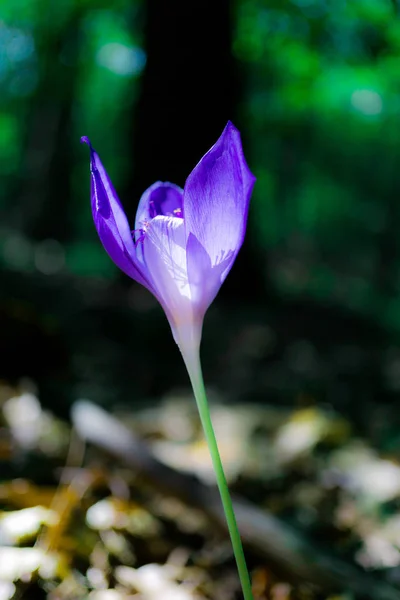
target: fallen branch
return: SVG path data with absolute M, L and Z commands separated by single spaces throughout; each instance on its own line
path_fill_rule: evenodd
M 234 495 L 233 503 L 244 546 L 254 551 L 291 581 L 302 581 L 319 587 L 326 592 L 337 590 L 346 590 L 367 600 L 400 600 L 400 591 L 353 565 L 349 564 L 321 549 L 316 549 L 297 532 L 278 519 L 241 498 Z M 104 410 L 88 401 L 80 401 L 73 404 L 71 416 L 74 426 L 82 439 L 99 447 L 125 463 L 158 488 L 177 497 L 186 503 L 202 510 L 223 529 L 226 530 L 225 518 L 217 489 L 206 485 L 193 476 L 177 471 L 156 459 L 146 443 L 140 439 L 121 422 Z

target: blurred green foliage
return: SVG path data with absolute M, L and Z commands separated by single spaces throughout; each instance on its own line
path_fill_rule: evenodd
M 389 327 L 400 328 L 399 292 L 399 246 L 398 242 L 400 141 L 399 117 L 400 101 L 400 30 L 399 7 L 396 0 L 292 0 L 263 2 L 254 0 L 236 2 L 236 28 L 233 50 L 242 67 L 246 82 L 241 118 L 248 132 L 252 165 L 258 177 L 253 206 L 252 226 L 260 249 L 265 251 L 269 277 L 281 293 L 310 296 L 355 309 L 376 318 Z
M 377 316 L 400 329 L 400 311 L 390 309 L 400 292 L 399 250 L 397 241 L 398 203 L 400 76 L 400 22 L 396 0 L 269 0 L 240 0 L 235 3 L 233 46 L 232 51 L 242 70 L 244 91 L 239 120 L 247 142 L 250 162 L 258 177 L 251 226 L 265 260 L 269 278 L 281 293 L 310 295 L 331 300 Z M 139 1 L 120 0 L 111 7 L 95 0 L 54 2 L 27 0 L 2 4 L 0 11 L 0 136 L 1 262 L 10 269 L 56 271 L 64 268 L 76 274 L 109 276 L 116 271 L 98 243 L 92 226 L 87 195 L 87 162 L 77 142 L 81 134 L 90 134 L 99 148 L 117 187 L 131 167 L 125 124 L 136 102 L 146 58 L 143 34 L 143 7 Z M 36 169 L 44 171 L 43 186 L 55 143 L 59 142 L 56 132 L 70 94 L 70 121 L 63 151 L 69 157 L 65 177 L 71 181 L 68 236 L 56 247 L 59 258 L 47 263 L 41 240 L 30 237 L 29 220 L 40 219 L 40 207 L 32 217 L 32 208 L 24 205 L 24 185 L 29 185 Z M 47 97 L 46 115 L 40 112 Z
M 53 274 L 64 270 L 74 274 L 111 276 L 116 271 L 98 242 L 92 226 L 88 196 L 88 172 L 87 155 L 79 145 L 80 136 L 89 132 L 101 148 L 110 172 L 118 183 L 130 167 L 124 124 L 136 101 L 139 88 L 137 84 L 146 62 L 140 15 L 141 3 L 123 0 L 113 3 L 112 9 L 106 2 L 71 0 L 55 3 L 45 0 L 22 1 L 2 4 L 0 8 L 0 169 L 1 250 L 0 261 L 8 269 Z M 71 189 L 68 210 L 68 231 L 63 240 L 53 240 L 44 252 L 43 241 L 52 240 L 51 227 L 47 227 L 46 236 L 29 235 L 36 222 L 41 220 L 40 197 L 45 195 L 50 172 L 49 165 L 60 141 L 67 147 L 57 149 L 65 159 L 64 180 L 57 182 L 61 189 L 70 181 Z M 34 197 L 29 197 L 29 207 L 24 192 L 36 178 L 40 183 Z M 52 197 L 56 218 L 58 197 Z M 59 133 L 65 124 L 68 129 L 66 137 Z M 51 258 L 54 253 L 58 253 L 58 261 Z M 99 126 L 106 121 L 107 127 Z
M 243 349 L 239 321 L 271 335 L 257 362 L 233 351 L 224 368 L 232 374 L 234 360 L 243 365 L 243 380 L 227 392 L 257 398 L 289 387 L 289 398 L 310 386 L 328 398 L 358 394 L 363 381 L 367 389 L 384 389 L 388 359 L 398 375 L 400 319 L 400 251 L 398 238 L 400 182 L 400 17 L 398 0 L 231 0 L 231 35 L 222 35 L 213 48 L 231 38 L 230 56 L 235 69 L 221 69 L 222 87 L 233 91 L 234 113 L 226 112 L 241 129 L 247 159 L 257 178 L 245 247 L 208 318 L 216 324 L 215 335 L 210 327 L 208 367 L 220 378 L 226 343 L 214 344 L 221 330 Z M 166 354 L 157 340 L 163 313 L 144 290 L 120 275 L 99 242 L 90 214 L 88 151 L 78 143 L 81 135 L 91 136 L 125 205 L 132 214 L 139 197 L 129 198 L 138 157 L 156 154 L 154 178 L 170 176 L 157 173 L 164 154 L 179 165 L 187 155 L 200 157 L 215 139 L 205 131 L 200 143 L 195 131 L 171 150 L 168 137 L 176 126 L 180 133 L 192 119 L 190 103 L 198 92 L 195 76 L 190 79 L 187 115 L 170 109 L 179 94 L 185 98 L 185 79 L 176 84 L 187 63 L 177 64 L 181 47 L 174 36 L 167 53 L 158 40 L 157 1 L 118 0 L 111 5 L 101 0 L 18 0 L 0 5 L 0 317 L 9 361 L 3 368 L 4 377 L 19 360 L 15 374 L 37 376 L 38 370 L 48 382 L 45 353 L 32 368 L 32 348 L 21 361 L 29 319 L 43 335 L 42 346 L 49 344 L 48 331 L 60 337 L 59 389 L 67 389 L 66 373 L 83 383 L 83 390 L 98 388 L 91 396 L 97 400 L 108 385 L 110 398 L 128 384 L 148 395 L 169 387 L 176 372 L 171 354 L 158 380 L 150 362 Z M 311 340 L 313 354 L 326 365 L 296 379 L 287 346 L 300 342 L 296 357 L 304 354 L 303 340 Z M 152 114 L 141 120 L 150 96 L 153 106 L 163 107 L 143 154 L 140 153 Z M 344 367 L 342 345 L 359 349 L 358 374 L 353 382 L 353 353 Z M 348 394 L 332 392 L 334 382 L 347 376 Z M 191 35 L 186 35 L 182 49 L 186 58 L 199 49 L 191 47 Z M 136 378 L 125 377 L 132 363 L 131 351 L 136 360 Z M 183 121 L 160 130 L 167 115 Z M 143 162 L 139 174 L 145 182 L 154 172 L 143 173 Z M 217 105 L 212 85 L 205 93 Z M 376 326 L 388 336 L 384 339 L 371 329 Z M 218 309 L 238 308 L 234 316 Z M 174 182 L 183 185 L 186 171 Z M 366 381 L 373 365 L 373 384 Z M 239 299 L 232 290 L 243 290 Z M 178 0 L 170 8 L 180 10 Z

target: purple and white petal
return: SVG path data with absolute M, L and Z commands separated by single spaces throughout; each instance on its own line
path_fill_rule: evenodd
M 189 319 L 192 315 L 192 308 L 190 294 L 190 287 L 187 275 L 185 233 L 184 223 L 182 219 L 174 217 L 157 216 L 149 223 L 143 242 L 143 255 L 145 264 L 152 277 L 152 281 L 158 296 L 171 323 L 171 317 L 175 323 Z
M 204 248 L 194 235 L 190 232 L 186 248 L 187 258 L 187 269 L 188 277 L 191 293 L 191 300 L 194 307 L 194 311 L 203 317 L 207 309 L 214 299 L 220 289 L 223 279 L 223 275 L 229 267 L 231 263 L 231 254 L 228 254 L 224 260 L 216 265 L 212 266 L 210 257 Z
M 108 254 L 118 267 L 131 277 L 149 289 L 153 291 L 148 274 L 143 266 L 137 261 L 134 243 L 127 218 L 112 184 L 96 152 L 93 148 L 88 138 L 84 137 L 80 140 L 89 145 L 91 158 L 91 205 L 94 222 L 101 241 Z
M 189 176 L 184 187 L 184 207 L 186 234 L 188 239 L 191 232 L 210 257 L 212 268 L 223 263 L 225 265 L 221 277 L 221 284 L 232 265 L 244 239 L 250 198 L 255 179 L 248 167 L 244 157 L 239 132 L 229 121 L 222 134 L 216 143 L 203 157 Z

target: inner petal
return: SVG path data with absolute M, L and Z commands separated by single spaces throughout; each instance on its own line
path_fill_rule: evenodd
M 183 218 L 183 190 L 176 185 L 166 182 L 156 182 L 145 191 L 140 200 L 136 216 L 135 227 L 136 230 L 144 229 L 149 221 L 159 216 Z
M 143 240 L 143 252 L 144 260 L 160 295 L 164 297 L 165 303 L 178 310 L 183 299 L 190 300 L 191 295 L 187 272 L 185 231 L 183 219 L 177 217 L 157 216 L 149 224 Z

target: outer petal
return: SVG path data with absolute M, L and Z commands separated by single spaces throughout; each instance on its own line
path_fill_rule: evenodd
M 96 152 L 87 137 L 83 137 L 81 141 L 89 145 L 91 157 L 91 201 L 93 218 L 97 231 L 105 249 L 115 264 L 129 276 L 143 285 L 153 292 L 149 277 L 144 266 L 139 263 L 136 258 L 135 246 L 132 237 L 128 221 L 112 184 Z
M 168 182 L 156 182 L 144 192 L 140 200 L 136 214 L 135 229 L 140 230 L 145 222 L 149 221 L 158 215 L 169 216 L 184 216 L 175 212 L 178 208 L 182 214 L 183 195 L 183 191 L 180 187 Z
M 203 157 L 187 179 L 184 190 L 184 210 L 187 239 L 191 232 L 209 256 L 212 267 L 225 263 L 224 269 L 221 275 L 221 283 L 225 278 L 233 263 L 244 239 L 250 198 L 255 179 L 248 167 L 244 157 L 239 132 L 230 121 L 216 143 Z
M 190 288 L 187 276 L 184 221 L 180 218 L 157 216 L 150 223 L 143 241 L 143 255 L 146 266 L 152 277 L 156 292 L 172 326 L 190 320 L 192 313 L 192 307 L 190 297 Z

